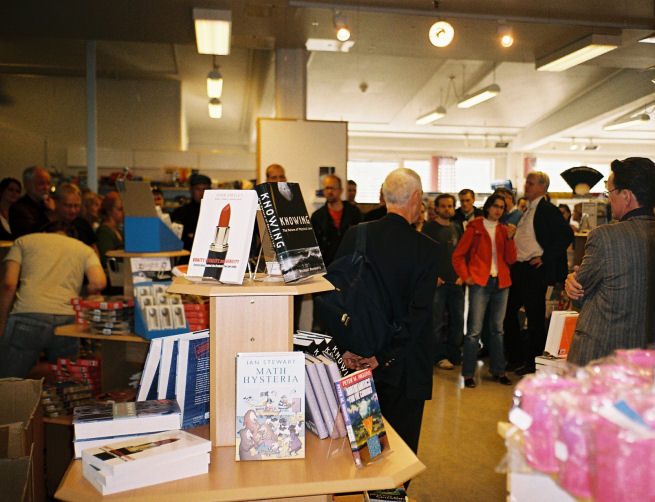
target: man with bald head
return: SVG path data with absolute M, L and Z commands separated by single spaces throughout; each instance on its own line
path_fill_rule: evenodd
M 51 178 L 46 170 L 37 166 L 32 166 L 25 169 L 22 175 L 26 193 L 11 206 L 9 212 L 9 222 L 14 239 L 26 234 L 41 231 L 45 225 L 49 223 L 51 214 L 54 209 L 54 203 L 50 196 Z
M 266 169 L 266 182 L 285 182 L 287 181 L 284 167 L 278 164 L 270 164 Z

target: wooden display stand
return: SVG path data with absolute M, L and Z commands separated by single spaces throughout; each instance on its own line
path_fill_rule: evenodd
M 245 279 L 243 285 L 228 285 L 211 282 L 196 283 L 177 276 L 167 291 L 174 293 L 191 294 L 210 297 L 210 435 L 213 446 L 235 446 L 235 438 L 236 369 L 235 360 L 237 352 L 248 352 L 291 351 L 293 347 L 293 296 L 330 290 L 334 287 L 325 279 L 318 277 L 297 284 L 287 285 L 282 282 Z

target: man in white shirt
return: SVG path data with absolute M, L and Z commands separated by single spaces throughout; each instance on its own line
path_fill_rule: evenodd
M 566 250 L 573 239 L 573 233 L 558 208 L 546 200 L 545 195 L 549 185 L 549 179 L 546 173 L 534 171 L 527 175 L 524 190 L 528 203 L 525 213 L 518 223 L 516 233 L 514 238 L 517 250 L 517 260 L 511 269 L 511 284 L 505 321 L 505 343 L 509 369 L 515 369 L 518 374 L 534 373 L 535 369 L 534 357 L 542 355 L 546 340 L 545 317 L 545 294 L 548 285 L 563 283 L 568 272 Z M 517 313 L 524 305 L 528 321 L 527 338 L 522 338 Z

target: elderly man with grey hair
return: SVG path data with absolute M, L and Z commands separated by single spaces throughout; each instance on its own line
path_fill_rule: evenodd
M 434 339 L 432 332 L 432 303 L 437 282 L 438 245 L 427 236 L 416 231 L 411 225 L 417 218 L 421 210 L 422 190 L 420 177 L 410 169 L 400 168 L 391 172 L 384 181 L 383 190 L 388 213 L 380 219 L 367 223 L 367 244 L 366 255 L 377 267 L 393 305 L 392 319 L 403 327 L 394 336 L 389 344 L 371 357 L 363 358 L 346 353 L 355 368 L 372 367 L 382 414 L 413 451 L 417 452 L 424 402 L 431 398 Z M 356 230 L 352 228 L 346 233 L 337 253 L 337 257 L 349 255 L 355 250 Z
M 40 232 L 46 224 L 50 222 L 55 203 L 50 196 L 51 178 L 46 170 L 37 166 L 31 166 L 24 170 L 22 176 L 26 193 L 11 206 L 9 212 L 9 223 L 14 239 L 29 233 Z
M 514 239 L 517 250 L 517 261 L 511 266 L 511 284 L 505 321 L 505 345 L 509 369 L 513 369 L 519 374 L 535 373 L 535 357 L 542 355 L 546 340 L 545 317 L 545 294 L 548 286 L 564 282 L 568 271 L 566 250 L 573 239 L 573 232 L 557 207 L 550 203 L 545 197 L 549 184 L 548 174 L 538 171 L 533 171 L 528 174 L 524 187 L 524 192 L 528 202 L 527 209 L 519 221 Z M 521 338 L 517 312 L 523 306 L 525 307 L 528 323 L 527 338 Z

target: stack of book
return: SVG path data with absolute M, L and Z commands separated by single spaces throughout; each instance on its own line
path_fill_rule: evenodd
M 91 390 L 88 384 L 67 381 L 63 381 L 53 384 L 44 384 L 42 391 L 41 401 L 44 415 L 49 418 L 54 418 L 73 414 L 73 409 L 77 406 L 93 403 L 93 398 Z
M 100 359 L 82 359 L 72 360 L 65 358 L 59 358 L 57 362 L 49 365 L 51 371 L 54 377 L 54 381 L 58 383 L 69 382 L 75 382 L 87 385 L 93 395 L 98 395 L 101 391 L 101 384 L 102 380 Z
M 134 299 L 126 297 L 106 297 L 97 296 L 84 299 L 82 298 L 75 298 L 71 299 L 71 303 L 75 311 L 76 319 L 76 323 L 88 327 L 89 331 L 95 334 L 110 335 L 122 335 L 132 333 L 134 322 Z
M 133 402 L 79 406 L 74 409 L 73 422 L 75 439 L 73 444 L 76 458 L 80 457 L 83 450 L 118 441 L 129 439 L 145 434 L 180 429 L 181 423 L 181 417 L 180 408 L 174 400 L 152 400 L 140 402 Z
M 189 331 L 198 331 L 208 329 L 209 325 L 209 318 L 208 303 L 190 303 L 184 302 L 183 305 L 187 321 L 189 322 Z
M 82 475 L 99 491 L 104 495 L 208 473 L 210 460 L 211 442 L 182 430 L 172 430 L 104 444 L 96 448 L 86 449 L 82 452 Z

